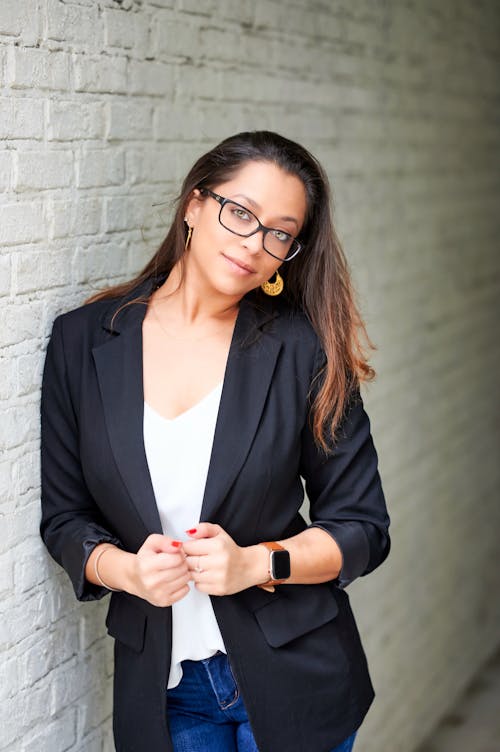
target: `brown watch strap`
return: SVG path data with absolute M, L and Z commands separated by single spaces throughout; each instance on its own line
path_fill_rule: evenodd
M 285 580 L 275 580 L 271 578 L 265 582 L 257 585 L 261 588 L 270 592 L 274 592 L 275 588 L 274 587 L 275 585 L 282 584 Z M 269 552 L 273 551 L 282 550 L 286 549 L 280 544 L 274 541 L 268 541 L 266 542 L 262 542 L 259 544 L 266 547 Z

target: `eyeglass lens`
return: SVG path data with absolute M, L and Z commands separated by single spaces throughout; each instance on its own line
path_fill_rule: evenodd
M 223 205 L 220 214 L 220 220 L 224 227 L 232 232 L 241 236 L 249 236 L 258 230 L 260 222 L 254 214 L 237 203 L 228 202 Z M 295 253 L 299 245 L 297 241 L 290 235 L 284 231 L 276 229 L 265 232 L 263 243 L 265 250 L 277 257 L 284 259 Z

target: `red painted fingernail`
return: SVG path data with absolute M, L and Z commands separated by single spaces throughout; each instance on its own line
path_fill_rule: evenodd
M 196 533 L 197 529 L 195 528 L 191 529 L 190 529 L 186 531 L 188 534 L 192 534 Z
M 176 541 L 172 541 L 172 546 L 176 547 L 180 547 L 182 545 L 181 541 L 180 541 L 174 540 Z

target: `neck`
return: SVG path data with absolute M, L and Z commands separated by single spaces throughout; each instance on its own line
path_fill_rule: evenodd
M 187 265 L 183 268 L 180 261 L 174 267 L 165 282 L 153 295 L 153 303 L 160 312 L 167 313 L 185 325 L 195 325 L 210 320 L 226 321 L 234 318 L 238 310 L 241 297 L 224 295 L 210 288 L 193 274 Z

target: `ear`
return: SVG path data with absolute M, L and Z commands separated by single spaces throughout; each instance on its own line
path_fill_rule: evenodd
M 200 193 L 199 189 L 195 188 L 192 192 L 190 197 L 186 205 L 186 209 L 184 215 L 188 222 L 191 227 L 195 225 L 197 216 L 202 206 L 204 199 Z

